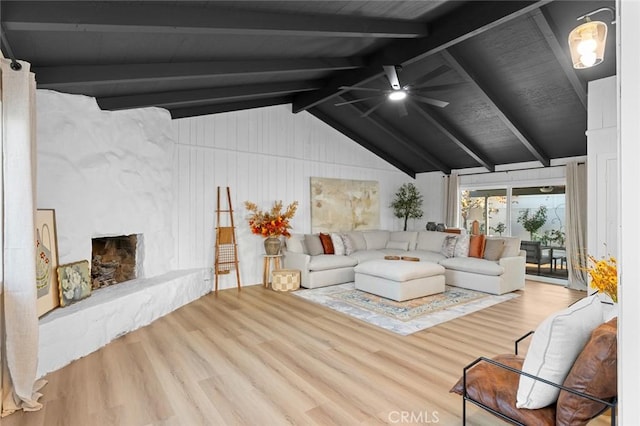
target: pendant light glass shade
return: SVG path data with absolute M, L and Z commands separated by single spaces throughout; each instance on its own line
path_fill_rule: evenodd
M 605 49 L 607 33 L 607 25 L 600 21 L 592 21 L 587 18 L 587 22 L 580 25 L 571 32 L 568 39 L 571 55 L 573 67 L 577 69 L 582 69 L 591 67 L 599 64 L 603 61 Z

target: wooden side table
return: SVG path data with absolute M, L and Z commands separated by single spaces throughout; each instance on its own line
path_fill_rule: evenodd
M 264 255 L 263 266 L 263 286 L 267 288 L 269 287 L 271 271 L 276 270 L 281 268 L 281 264 L 280 260 L 282 256 L 281 254 L 277 255 Z

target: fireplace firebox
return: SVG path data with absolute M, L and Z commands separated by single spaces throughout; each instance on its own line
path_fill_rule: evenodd
M 136 252 L 138 239 L 138 235 L 133 235 L 92 238 L 92 259 L 91 266 L 92 288 L 94 290 L 126 281 L 131 280 L 136 278 Z

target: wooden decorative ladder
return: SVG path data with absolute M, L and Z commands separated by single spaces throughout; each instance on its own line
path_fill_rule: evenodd
M 217 187 L 216 227 L 215 258 L 214 264 L 215 284 L 215 292 L 218 293 L 218 277 L 222 274 L 229 274 L 232 269 L 235 269 L 236 273 L 237 288 L 241 291 L 241 285 L 237 245 L 232 205 L 231 201 L 230 188 L 226 186 L 227 202 L 227 209 L 221 209 L 220 191 L 220 187 Z M 229 215 L 227 222 L 228 226 L 221 226 L 221 213 L 228 213 Z

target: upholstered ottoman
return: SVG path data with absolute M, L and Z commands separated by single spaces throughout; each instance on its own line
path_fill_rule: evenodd
M 443 292 L 445 288 L 445 268 L 437 264 L 429 262 L 416 262 L 400 260 L 372 260 L 361 263 L 354 268 L 355 276 L 355 288 L 373 294 L 397 301 L 403 301 Z

